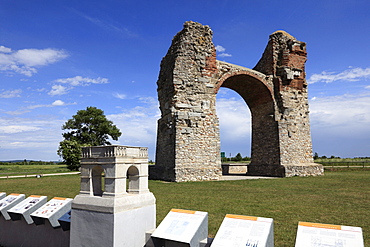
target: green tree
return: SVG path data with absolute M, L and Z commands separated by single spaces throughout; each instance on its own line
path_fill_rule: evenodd
M 58 155 L 63 158 L 63 163 L 65 163 L 70 170 L 77 170 L 80 166 L 81 148 L 84 146 L 90 146 L 111 145 L 109 138 L 116 140 L 121 136 L 121 132 L 113 123 L 113 122 L 107 119 L 103 111 L 95 107 L 87 107 L 86 110 L 79 110 L 76 115 L 74 115 L 62 126 L 62 130 L 70 130 L 62 134 L 64 140 L 59 144 Z
M 235 156 L 235 160 L 238 161 L 242 161 L 243 158 L 242 157 L 240 153 L 239 153 Z
M 315 158 L 315 160 L 319 158 L 319 156 L 317 152 L 315 152 L 313 158 L 314 160 Z
M 66 165 L 68 169 L 72 171 L 76 171 L 78 170 L 80 166 L 81 150 L 81 145 L 76 141 L 63 140 L 59 145 L 59 148 L 57 152 L 59 156 L 63 158 L 63 163 Z

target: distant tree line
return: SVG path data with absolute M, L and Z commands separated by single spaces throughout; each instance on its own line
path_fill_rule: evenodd
M 325 156 L 325 155 L 320 157 L 317 152 L 315 152 L 313 158 L 315 159 L 313 160 L 320 159 L 342 159 L 338 156 L 339 157 L 331 155 L 330 157 Z
M 234 157 L 226 158 L 228 157 L 222 157 L 221 160 L 223 162 L 233 161 L 237 162 L 246 161 L 250 161 L 251 159 L 251 158 L 247 156 L 243 158 L 241 154 L 240 153 L 236 153 L 238 154 Z
M 0 165 L 58 165 L 58 162 L 50 161 L 38 161 L 28 160 L 24 159 L 23 161 L 4 161 L 0 162 Z
M 315 159 L 313 160 L 320 159 L 345 159 L 347 158 L 342 158 L 338 156 L 331 155 L 330 157 L 324 156 L 326 155 L 320 156 L 319 156 L 317 152 L 315 152 L 313 158 Z M 353 157 L 355 158 L 351 158 L 354 159 L 370 159 L 370 157 Z

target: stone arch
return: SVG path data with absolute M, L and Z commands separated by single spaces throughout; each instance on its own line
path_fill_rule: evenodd
M 239 72 L 227 73 L 217 82 L 216 94 L 221 86 L 232 90 L 238 93 L 249 107 L 251 114 L 252 135 L 251 152 L 251 164 L 278 164 L 279 160 L 278 137 L 277 124 L 274 117 L 275 113 L 274 98 L 272 90 L 269 86 L 267 81 L 262 79 L 255 74 L 248 71 L 237 71 Z
M 254 108 L 256 106 L 270 102 L 270 104 L 274 102 L 273 90 L 269 87 L 267 82 L 258 77 L 254 74 L 247 71 L 237 71 L 239 72 L 228 73 L 224 75 L 218 80 L 216 84 L 215 93 L 217 93 L 220 87 L 223 87 L 231 89 L 237 92 L 244 99 L 246 103 L 250 108 Z M 272 111 L 274 110 L 273 105 L 272 105 Z
M 156 166 L 151 171 L 151 178 L 180 182 L 184 181 L 207 180 L 216 180 L 221 178 L 221 166 L 219 125 L 215 107 L 216 95 L 220 87 L 227 87 L 239 93 L 251 110 L 252 118 L 252 161 L 248 168 L 248 174 L 253 175 L 278 176 L 294 176 L 319 175 L 323 173 L 322 166 L 313 163 L 308 109 L 307 84 L 305 79 L 306 45 L 285 32 L 278 31 L 270 35 L 269 41 L 261 58 L 253 69 L 243 67 L 216 60 L 216 51 L 212 39 L 212 31 L 209 27 L 191 21 L 185 23 L 183 29 L 173 38 L 171 46 L 162 61 L 157 85 L 158 97 L 160 105 L 161 117 L 158 122 L 156 157 Z
M 104 185 L 102 180 L 103 176 L 104 169 L 102 166 L 98 165 L 95 165 L 91 170 L 92 192 L 92 194 L 95 196 L 102 196 L 104 191 L 103 190 Z

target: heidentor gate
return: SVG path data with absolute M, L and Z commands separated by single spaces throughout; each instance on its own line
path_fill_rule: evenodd
M 251 160 L 247 174 L 251 175 L 284 177 L 320 175 L 324 173 L 322 166 L 313 162 L 306 77 L 305 76 L 306 44 L 283 31 L 277 31 L 270 35 L 268 43 L 262 57 L 254 68 L 250 69 L 216 60 L 216 51 L 212 39 L 212 30 L 207 26 L 189 21 L 184 24 L 184 28 L 173 38 L 172 44 L 162 62 L 157 84 L 161 115 L 158 123 L 155 167 L 151 171 L 152 178 L 178 182 L 204 180 L 218 180 L 222 175 L 221 167 L 219 123 L 216 111 L 216 95 L 220 87 L 230 88 L 238 93 L 245 101 L 251 111 L 252 121 L 252 141 Z

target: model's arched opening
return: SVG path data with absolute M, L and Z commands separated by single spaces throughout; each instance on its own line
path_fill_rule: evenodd
M 225 157 L 222 161 L 223 164 L 229 159 L 236 156 L 238 152 L 244 157 L 251 155 L 251 116 L 249 108 L 241 96 L 236 92 L 227 88 L 220 88 L 217 94 L 216 101 L 216 105 L 217 115 L 219 119 L 220 137 L 220 150 L 224 153 Z
M 135 166 L 130 166 L 127 171 L 127 177 L 126 181 L 128 181 L 127 188 L 127 192 L 130 193 L 139 193 L 140 189 L 139 176 L 139 171 L 137 167 Z
M 100 166 L 97 166 L 93 167 L 91 172 L 93 173 L 91 175 L 92 179 L 92 183 L 93 195 L 96 196 L 102 196 L 104 191 L 104 186 L 105 182 L 104 175 L 104 169 Z

